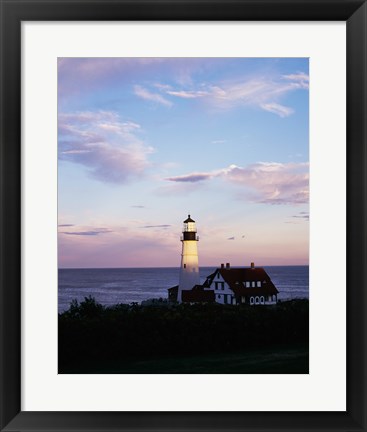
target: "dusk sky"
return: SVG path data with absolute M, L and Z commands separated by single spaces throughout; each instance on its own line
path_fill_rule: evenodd
M 309 94 L 308 58 L 58 58 L 58 189 L 59 267 L 176 267 L 180 265 L 182 223 L 189 213 L 196 222 L 200 239 L 198 245 L 200 266 L 216 266 L 229 261 L 233 266 L 246 265 L 299 265 L 308 264 L 309 242 Z

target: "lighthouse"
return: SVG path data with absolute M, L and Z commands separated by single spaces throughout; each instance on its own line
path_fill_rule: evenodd
M 181 238 L 182 246 L 181 263 L 179 283 L 177 299 L 178 302 L 182 302 L 182 290 L 191 290 L 196 285 L 200 284 L 197 243 L 199 239 L 197 233 L 195 221 L 188 214 L 188 218 L 183 223 L 183 229 Z

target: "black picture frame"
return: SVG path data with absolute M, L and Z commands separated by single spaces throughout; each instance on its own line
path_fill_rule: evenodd
M 1 115 L 0 119 L 1 145 L 0 160 L 1 164 L 0 269 L 1 274 L 0 335 L 0 399 L 0 431 L 218 431 L 280 431 L 284 430 L 303 431 L 367 431 L 366 401 L 367 376 L 366 287 L 366 139 L 367 119 L 366 114 L 367 78 L 367 1 L 355 0 L 172 0 L 104 0 L 41 0 L 0 0 L 1 25 Z M 21 21 L 41 21 L 196 20 L 322 21 L 346 21 L 347 30 L 347 286 L 347 410 L 343 412 L 29 412 L 21 411 L 21 155 Z

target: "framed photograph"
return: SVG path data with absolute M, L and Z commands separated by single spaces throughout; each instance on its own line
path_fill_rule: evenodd
M 58 58 L 58 308 L 59 314 L 58 373 L 179 374 L 309 374 L 308 333 L 309 175 L 308 116 L 309 58 L 157 57 Z M 121 95 L 116 102 L 109 103 L 111 93 Z M 185 214 L 185 208 L 192 208 L 191 214 Z
M 366 430 L 365 396 L 366 388 L 366 307 L 365 284 L 366 6 L 365 1 L 283 2 L 150 2 L 54 1 L 20 3 L 1 0 L 1 187 L 1 430 L 286 430 Z

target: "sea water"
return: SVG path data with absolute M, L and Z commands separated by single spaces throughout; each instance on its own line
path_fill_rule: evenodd
M 59 269 L 58 276 L 58 309 L 60 313 L 68 308 L 72 300 L 83 301 L 85 297 L 92 296 L 100 303 L 106 306 L 122 303 L 129 304 L 135 302 L 139 303 L 150 298 L 158 298 L 167 299 L 167 289 L 178 284 L 179 276 L 179 268 L 115 268 L 113 269 Z M 271 266 L 264 267 L 279 292 L 278 299 L 284 300 L 298 298 L 309 298 L 309 266 Z M 206 277 L 214 271 L 215 267 L 200 267 L 201 282 L 204 282 Z

